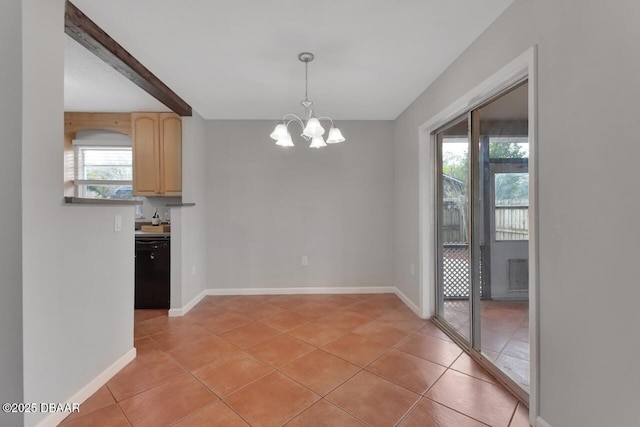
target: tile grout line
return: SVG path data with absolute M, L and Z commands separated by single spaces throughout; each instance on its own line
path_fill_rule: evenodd
M 371 426 L 371 424 L 370 424 L 364 420 L 363 420 L 354 414 L 341 407 L 327 399 L 323 397 L 323 401 L 324 400 L 329 404 L 344 412 L 360 421 L 367 426 Z
M 196 411 L 185 416 L 169 424 L 168 427 L 174 426 L 175 425 L 194 415 L 195 415 L 203 411 L 209 407 L 220 401 L 220 400 L 217 401 L 209 404 L 201 408 Z
M 238 412 L 225 401 L 222 399 L 220 399 L 220 403 L 221 402 L 247 424 L 247 425 L 251 426 L 253 425 Z
M 181 364 L 179 360 L 175 359 L 172 354 L 167 354 L 170 358 L 190 375 L 199 383 L 209 391 L 221 401 L 224 401 L 224 398 L 241 390 L 274 372 L 274 371 L 269 372 L 232 391 L 225 395 L 221 396 L 211 389 L 203 382 L 190 370 Z M 258 361 L 259 362 L 271 367 L 271 366 L 267 364 L 241 348 L 219 336 L 214 334 L 217 338 L 221 339 L 236 348 L 238 352 L 241 352 Z M 214 361 L 197 368 L 196 370 L 203 369 L 208 366 L 211 366 L 217 363 L 219 361 Z
M 360 373 L 364 371 L 366 367 L 370 365 L 394 349 L 394 345 L 388 347 L 383 353 L 369 362 L 363 367 L 358 366 L 352 362 L 341 357 L 322 348 L 313 346 L 318 350 L 323 351 L 350 364 L 359 368 L 357 371 L 333 387 L 333 388 L 323 395 L 321 395 L 310 389 L 305 385 L 301 383 L 296 379 L 291 377 L 284 372 L 280 370 L 282 368 L 276 368 L 277 372 L 278 372 L 315 394 L 320 396 L 320 400 L 324 400 L 344 411 L 350 415 L 363 422 L 367 425 L 371 425 L 361 420 L 361 419 L 344 408 L 339 407 L 327 399 L 326 397 L 342 385 Z M 304 410 L 285 422 L 289 422 L 307 410 L 317 402 L 317 401 Z M 345 335 L 351 333 L 355 333 L 352 331 L 358 327 L 347 330 L 346 331 Z M 422 396 L 419 393 L 411 392 L 419 396 L 417 400 L 418 402 Z M 366 371 L 384 380 L 388 380 L 373 373 Z M 295 362 L 295 360 L 281 367 L 283 368 Z M 343 335 L 342 336 L 324 345 L 326 345 L 341 338 Z M 366 324 L 369 324 L 376 320 L 379 316 Z M 405 340 L 408 336 L 399 341 L 399 343 Z M 305 356 L 305 354 L 299 358 L 297 360 Z M 383 344 L 377 341 L 376 342 Z M 310 352 L 306 354 L 312 353 Z
M 192 371 L 181 365 L 179 361 L 175 359 L 169 353 L 169 357 L 170 357 L 193 378 L 208 391 L 215 396 L 218 400 L 207 405 L 202 408 L 201 409 L 187 415 L 174 423 L 175 424 L 197 413 L 202 411 L 208 407 L 218 402 L 222 402 L 226 406 L 235 413 L 244 421 L 251 425 L 247 420 L 246 420 L 225 401 L 223 396 L 219 395 L 212 390 L 197 377 L 193 373 Z M 250 383 L 238 389 L 233 391 L 226 395 L 227 396 L 233 394 L 251 384 L 259 380 L 272 373 L 272 371 L 256 379 Z M 214 362 L 211 363 L 204 366 L 213 364 Z M 238 349 L 242 352 L 244 350 Z M 232 345 L 232 343 L 228 343 Z
M 247 422 L 241 415 L 231 408 L 225 400 L 225 398 L 238 392 L 272 373 L 277 372 L 295 382 L 319 397 L 319 399 L 285 422 L 289 422 L 308 410 L 316 403 L 321 400 L 324 400 L 333 406 L 345 412 L 368 425 L 368 424 L 353 414 L 339 407 L 332 402 L 326 399 L 327 396 L 355 376 L 364 371 L 413 393 L 418 396 L 416 401 L 400 419 L 401 420 L 410 412 L 421 399 L 422 395 L 366 369 L 367 368 L 393 350 L 403 351 L 396 348 L 419 331 L 424 325 L 409 330 L 401 329 L 405 336 L 397 342 L 391 345 L 376 340 L 367 336 L 358 334 L 355 330 L 359 328 L 367 326 L 376 321 L 387 323 L 389 327 L 393 327 L 393 321 L 380 320 L 381 317 L 387 314 L 396 312 L 403 313 L 402 306 L 398 305 L 386 307 L 375 315 L 364 314 L 353 309 L 353 306 L 371 300 L 375 294 L 364 298 L 355 299 L 352 303 L 338 307 L 336 311 L 340 310 L 365 316 L 369 319 L 369 321 L 351 328 L 343 329 L 344 334 L 339 337 L 320 346 L 308 342 L 290 334 L 290 332 L 310 322 L 322 322 L 322 319 L 331 315 L 332 313 L 316 318 L 304 318 L 307 320 L 293 328 L 284 331 L 276 328 L 278 332 L 277 336 L 285 335 L 289 337 L 312 347 L 313 349 L 278 368 L 267 362 L 260 359 L 248 351 L 250 348 L 261 343 L 257 343 L 246 349 L 241 348 L 219 335 L 222 334 L 249 324 L 249 323 L 221 331 L 215 332 L 203 326 L 199 320 L 190 320 L 192 324 L 204 329 L 212 335 L 223 340 L 231 345 L 238 350 L 273 369 L 272 371 L 260 377 L 224 396 L 219 396 L 209 388 L 201 381 L 188 369 L 177 360 L 170 352 L 195 343 L 208 337 L 205 337 L 189 342 L 170 349 L 166 349 L 160 345 L 158 341 L 141 327 L 142 331 L 147 336 L 142 338 L 150 338 L 152 342 L 158 345 L 160 351 L 164 352 L 168 357 L 193 378 L 215 396 L 242 419 Z M 359 369 L 336 385 L 324 395 L 320 395 L 286 374 L 281 370 L 300 359 L 317 350 L 325 352 Z M 385 350 L 380 354 L 370 361 L 366 363 L 362 367 L 354 364 L 350 361 L 343 358 L 322 348 L 325 346 L 349 333 L 354 334 L 366 339 L 371 340 L 385 346 Z M 251 321 L 274 329 L 261 321 L 278 315 L 284 313 L 293 313 L 300 317 L 300 314 L 294 312 L 290 309 L 273 304 L 271 304 L 284 310 L 278 313 L 258 319 L 236 311 L 238 308 L 246 308 L 256 304 L 267 303 L 276 297 L 259 301 L 252 304 L 244 305 L 237 308 L 219 307 L 226 311 L 217 314 L 231 313 L 235 313 L 249 317 Z M 143 392 L 157 387 L 176 377 L 172 377 L 146 390 L 142 391 L 127 398 L 127 399 Z M 211 405 L 208 405 L 203 408 L 184 417 L 181 420 L 197 413 Z M 168 328 L 158 332 L 154 335 L 171 330 L 176 328 L 168 327 Z M 198 370 L 216 362 L 215 361 L 198 368 Z M 261 342 L 274 338 L 270 336 L 268 339 Z M 115 401 L 119 406 L 120 402 Z M 235 298 L 240 298 L 243 296 L 238 296 Z M 449 368 L 445 367 L 445 372 Z M 421 359 L 433 362 L 419 357 Z M 109 392 L 113 395 L 109 388 Z
M 429 400 L 437 404 L 447 408 L 455 412 L 480 423 L 481 424 L 491 427 L 491 426 L 484 422 L 479 420 L 476 418 L 470 415 L 464 413 L 459 410 L 456 409 L 436 400 L 430 397 L 424 396 L 424 398 Z
M 419 397 L 410 407 L 394 424 L 394 426 L 398 426 L 413 410 L 418 404 L 422 401 L 423 397 L 422 395 L 419 395 Z
M 511 416 L 507 425 L 508 426 L 510 427 L 515 417 L 515 415 L 520 404 L 519 400 L 518 402 L 517 400 L 516 405 Z
M 131 421 L 121 406 L 119 402 L 116 402 L 116 404 L 119 410 L 125 418 L 130 427 L 134 426 L 133 425 L 132 421 Z
M 150 336 L 146 337 L 150 339 L 158 345 L 158 350 L 166 354 L 166 356 L 178 365 L 185 372 L 168 377 L 160 382 L 149 387 L 145 389 L 139 391 L 129 396 L 125 397 L 118 401 L 115 396 L 106 383 L 109 390 L 117 404 L 120 405 L 120 403 L 124 401 L 156 388 L 174 379 L 184 375 L 190 372 L 186 369 L 179 363 L 163 348 Z M 133 363 L 137 360 L 135 359 L 129 363 Z
M 409 410 L 418 402 L 419 402 L 422 397 L 419 393 L 416 393 L 403 387 L 396 383 L 378 375 L 372 372 L 366 370 L 366 366 L 367 367 L 374 363 L 396 347 L 392 346 L 388 347 L 386 351 L 365 365 L 364 367 L 360 367 L 360 369 L 351 376 L 340 383 L 322 397 L 324 399 L 335 406 L 368 425 L 370 424 L 361 419 L 357 416 L 349 411 L 347 408 L 343 408 L 325 398 L 330 394 L 342 385 L 354 377 L 362 372 L 366 372 L 379 378 L 383 380 L 388 381 L 393 384 L 401 387 L 406 390 L 410 391 L 418 396 L 417 400 L 414 403 Z M 404 337 L 406 338 L 399 342 L 405 341 L 404 340 L 409 337 Z M 352 362 L 346 361 L 350 363 Z
M 457 369 L 453 368 L 453 366 L 463 355 L 467 355 L 469 357 L 463 350 L 462 352 L 456 359 L 447 369 L 450 369 L 454 371 L 471 377 L 484 382 L 494 385 L 498 385 L 498 383 L 495 383 L 475 376 Z M 484 368 L 482 366 L 478 365 L 479 368 L 484 372 L 489 375 L 495 380 L 497 381 L 493 375 L 488 371 Z M 477 364 L 477 362 L 473 361 L 473 359 L 472 358 L 472 362 Z
M 398 383 L 394 380 L 389 378 L 387 378 L 375 372 L 370 371 L 365 368 L 363 369 L 365 371 L 382 379 L 400 387 L 421 397 L 424 397 L 424 393 L 425 395 L 429 389 L 441 378 L 447 370 L 445 367 L 445 371 L 441 374 L 438 377 L 424 392 L 420 393 L 410 389 L 403 385 Z M 421 359 L 424 360 L 426 359 Z
M 423 397 L 426 397 L 426 395 L 435 385 L 438 381 L 442 378 L 449 368 L 446 368 L 443 372 L 422 394 Z
M 363 368 L 358 367 L 359 369 L 351 375 L 349 376 L 334 387 L 329 391 L 323 395 L 311 389 L 307 386 L 295 378 L 292 377 L 286 373 L 279 370 L 276 371 L 280 373 L 298 384 L 315 394 L 319 396 L 323 399 L 328 395 L 334 391 L 339 387 L 355 376 L 363 370 Z M 353 365 L 356 366 L 358 365 Z
M 322 400 L 326 400 L 323 396 L 310 389 L 305 385 L 298 382 L 296 379 L 292 378 L 284 372 L 280 370 L 314 351 L 319 350 L 323 350 L 316 346 L 291 335 L 287 333 L 295 328 L 292 328 L 287 331 L 278 331 L 282 333 L 275 336 L 285 335 L 291 338 L 301 342 L 314 348 L 310 351 L 291 361 L 283 366 L 278 368 L 270 364 L 269 363 L 258 358 L 254 355 L 244 349 L 240 349 L 252 357 L 261 362 L 266 364 L 275 370 L 269 373 L 234 391 L 227 396 L 234 394 L 254 383 L 263 378 L 276 372 L 293 381 L 308 390 L 315 395 L 319 397 L 319 399 L 315 401 L 301 411 L 297 413 L 289 419 L 284 421 L 283 425 L 291 421 L 305 412 L 315 405 L 318 401 Z M 348 381 L 352 376 L 350 376 L 338 385 L 336 388 L 344 382 Z M 233 410 L 222 397 L 221 399 L 224 403 Z M 250 425 L 252 425 L 246 420 L 238 413 L 241 418 Z M 311 320 L 300 325 L 296 326 L 296 328 L 310 322 Z M 361 369 L 352 375 L 355 375 L 363 369 L 359 368 Z M 274 338 L 270 337 L 269 339 Z M 260 343 L 255 344 L 259 345 Z M 353 363 L 347 362 L 351 364 Z M 237 413 L 236 411 L 233 412 Z

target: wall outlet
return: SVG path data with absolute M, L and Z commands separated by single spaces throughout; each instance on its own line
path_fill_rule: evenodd
M 306 256 L 302 256 L 302 258 L 301 265 L 304 266 L 308 266 L 308 257 Z
M 414 264 L 410 264 L 410 272 L 411 276 L 415 276 L 415 266 Z
M 192 275 L 195 276 L 196 274 L 196 266 L 194 265 L 192 265 L 191 270 Z
M 120 232 L 122 229 L 122 216 L 120 215 L 115 215 L 114 220 L 114 232 Z

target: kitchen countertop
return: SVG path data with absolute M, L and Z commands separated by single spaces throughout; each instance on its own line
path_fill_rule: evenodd
M 145 231 L 135 230 L 134 235 L 135 233 L 135 237 L 170 237 L 172 233 L 168 232 L 153 232 L 155 231 L 149 232 Z
M 144 203 L 140 200 L 130 199 L 101 199 L 83 198 L 64 196 L 64 204 L 75 204 L 108 205 L 141 205 Z

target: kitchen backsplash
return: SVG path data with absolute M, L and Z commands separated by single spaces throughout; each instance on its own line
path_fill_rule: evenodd
M 137 217 L 135 221 L 150 222 L 156 208 L 162 221 L 166 221 L 167 216 L 170 212 L 170 208 L 166 207 L 167 204 L 176 203 L 181 203 L 181 197 L 156 197 L 150 198 L 142 197 L 143 202 L 142 209 L 142 217 Z

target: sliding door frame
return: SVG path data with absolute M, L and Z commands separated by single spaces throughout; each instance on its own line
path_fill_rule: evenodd
M 538 203 L 537 184 L 538 180 L 537 101 L 537 48 L 533 46 L 473 89 L 419 127 L 419 222 L 420 226 L 419 251 L 420 309 L 424 318 L 434 316 L 436 307 L 437 269 L 436 255 L 438 254 L 436 212 L 438 204 L 437 197 L 437 142 L 434 132 L 459 117 L 479 107 L 506 90 L 525 80 L 528 80 L 528 128 L 529 150 L 529 193 L 530 197 L 529 218 L 530 223 L 529 256 L 529 295 L 530 377 L 529 412 L 530 421 L 534 426 L 539 413 L 539 304 Z M 463 342 L 459 342 L 468 352 L 470 347 Z M 479 315 L 472 311 L 471 316 Z M 471 356 L 478 352 L 470 351 Z M 483 362 L 481 355 L 478 362 Z

